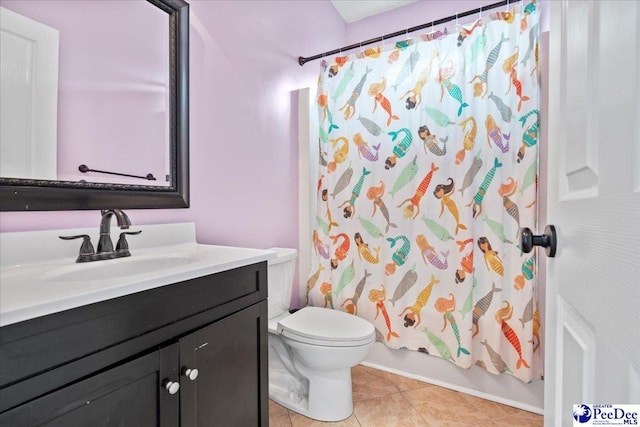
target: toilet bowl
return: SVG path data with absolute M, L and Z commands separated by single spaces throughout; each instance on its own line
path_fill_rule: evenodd
M 351 374 L 351 367 L 360 363 L 367 355 L 375 340 L 375 328 L 368 321 L 341 311 L 317 307 L 305 307 L 291 314 L 288 311 L 297 252 L 293 249 L 273 248 L 279 257 L 269 261 L 268 278 L 269 310 L 269 397 L 283 406 L 313 419 L 324 421 L 339 421 L 347 418 L 353 413 Z

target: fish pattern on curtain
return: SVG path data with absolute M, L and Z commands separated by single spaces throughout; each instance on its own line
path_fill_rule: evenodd
M 538 39 L 538 12 L 533 1 L 520 10 L 494 12 L 470 25 L 449 28 L 387 46 L 364 50 L 356 55 L 338 57 L 322 62 L 318 86 L 320 171 L 317 182 L 317 208 L 313 239 L 314 258 L 307 286 L 308 304 L 343 310 L 373 322 L 378 339 L 391 348 L 415 350 L 439 356 L 467 369 L 474 363 L 493 373 L 509 373 L 527 382 L 542 375 L 540 348 L 541 320 L 539 315 L 534 254 L 523 254 L 518 246 L 519 227 L 536 228 L 537 158 L 539 123 Z

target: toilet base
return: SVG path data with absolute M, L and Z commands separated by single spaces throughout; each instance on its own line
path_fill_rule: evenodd
M 276 334 L 269 334 L 269 395 L 270 399 L 291 410 L 310 418 L 322 421 L 338 421 L 348 418 L 353 413 L 352 394 L 351 367 L 327 371 L 312 370 L 302 365 L 294 355 L 292 349 L 284 344 L 280 336 Z
M 312 419 L 328 422 L 340 421 L 350 417 L 353 412 L 351 370 L 347 368 L 342 370 L 317 373 L 309 381 L 308 395 L 299 400 L 294 394 L 278 385 L 274 384 L 270 381 L 269 388 L 269 395 L 270 399 L 291 410 Z

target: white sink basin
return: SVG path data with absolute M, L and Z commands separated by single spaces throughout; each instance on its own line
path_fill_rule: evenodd
M 176 254 L 161 254 L 142 257 L 131 257 L 77 264 L 54 269 L 43 274 L 42 279 L 48 282 L 73 282 L 80 281 L 84 282 L 107 281 L 119 278 L 141 275 L 156 274 L 165 270 L 169 270 L 195 263 L 206 261 L 208 257 L 203 254 L 196 253 Z M 209 259 L 212 264 L 216 259 Z

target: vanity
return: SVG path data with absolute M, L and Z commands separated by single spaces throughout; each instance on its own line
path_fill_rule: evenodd
M 75 263 L 79 243 L 59 240 L 58 235 L 86 232 L 97 234 L 97 230 L 69 230 L 4 233 L 0 236 L 3 269 L 0 281 L 0 424 L 13 427 L 38 425 L 85 426 L 268 426 L 267 260 L 275 257 L 275 253 L 262 250 L 196 244 L 194 223 L 131 227 L 143 233 L 130 238 L 131 257 L 80 264 Z

